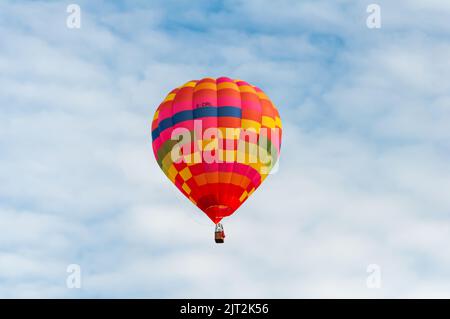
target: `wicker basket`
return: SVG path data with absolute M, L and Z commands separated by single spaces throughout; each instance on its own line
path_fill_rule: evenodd
M 220 232 L 215 232 L 215 242 L 218 243 L 224 243 L 224 232 L 222 231 L 218 231 Z

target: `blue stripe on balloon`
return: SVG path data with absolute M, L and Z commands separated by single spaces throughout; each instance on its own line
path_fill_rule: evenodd
M 165 119 L 160 122 L 157 128 L 152 131 L 152 139 L 154 140 L 159 137 L 160 133 L 166 129 L 184 121 L 198 119 L 206 117 L 228 117 L 241 118 L 242 116 L 241 108 L 229 106 L 222 106 L 220 107 L 206 107 L 198 108 L 193 110 L 189 110 L 181 111 L 175 114 L 171 117 Z

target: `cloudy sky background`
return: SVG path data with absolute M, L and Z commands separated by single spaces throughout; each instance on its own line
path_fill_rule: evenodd
M 450 297 L 450 58 L 450 1 L 380 1 L 382 29 L 367 29 L 366 22 L 368 1 L 225 1 L 136 1 L 132 2 L 77 1 L 81 8 L 81 29 L 66 28 L 66 6 L 72 2 L 36 1 L 1 1 L 0 11 L 0 297 L 150 297 L 275 298 L 330 297 Z M 189 80 L 222 75 L 243 79 L 264 89 L 277 106 L 285 126 L 279 171 L 270 177 L 232 218 L 224 220 L 228 241 L 219 247 L 212 240 L 213 224 L 176 190 L 157 166 L 151 148 L 150 125 L 154 110 L 169 90 Z M 67 265 L 80 264 L 82 272 L 82 289 L 66 288 Z M 368 264 L 381 266 L 381 289 L 369 289 L 366 284 Z

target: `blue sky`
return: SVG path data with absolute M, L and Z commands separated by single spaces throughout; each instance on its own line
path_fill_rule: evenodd
M 369 30 L 366 25 L 368 1 L 231 1 L 139 1 L 135 2 L 77 1 L 81 8 L 81 29 L 66 28 L 66 6 L 72 2 L 36 1 L 2 1 L 0 5 L 0 227 L 0 297 L 151 297 L 155 298 L 182 297 L 288 297 L 450 297 L 450 254 L 446 246 L 450 239 L 450 125 L 450 26 L 448 22 L 450 4 L 445 1 L 380 1 L 382 28 Z M 271 175 L 246 204 L 231 218 L 224 221 L 228 236 L 226 244 L 218 247 L 212 240 L 213 224 L 172 186 L 155 162 L 151 149 L 150 122 L 157 105 L 171 89 L 191 79 L 222 75 L 245 80 L 262 88 L 278 106 L 284 125 L 282 152 L 278 173 Z M 81 289 L 66 288 L 67 265 L 79 264 L 82 272 Z M 377 264 L 381 270 L 381 289 L 369 289 L 366 284 L 368 265 Z

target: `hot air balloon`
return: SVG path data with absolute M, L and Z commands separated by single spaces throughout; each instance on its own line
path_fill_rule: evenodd
M 161 169 L 178 189 L 216 224 L 215 239 L 216 243 L 222 243 L 225 236 L 221 220 L 233 214 L 263 182 L 277 161 L 280 153 L 282 125 L 278 110 L 261 89 L 242 80 L 235 80 L 225 77 L 189 81 L 183 85 L 172 90 L 161 103 L 154 114 L 151 130 L 153 151 L 157 162 Z

